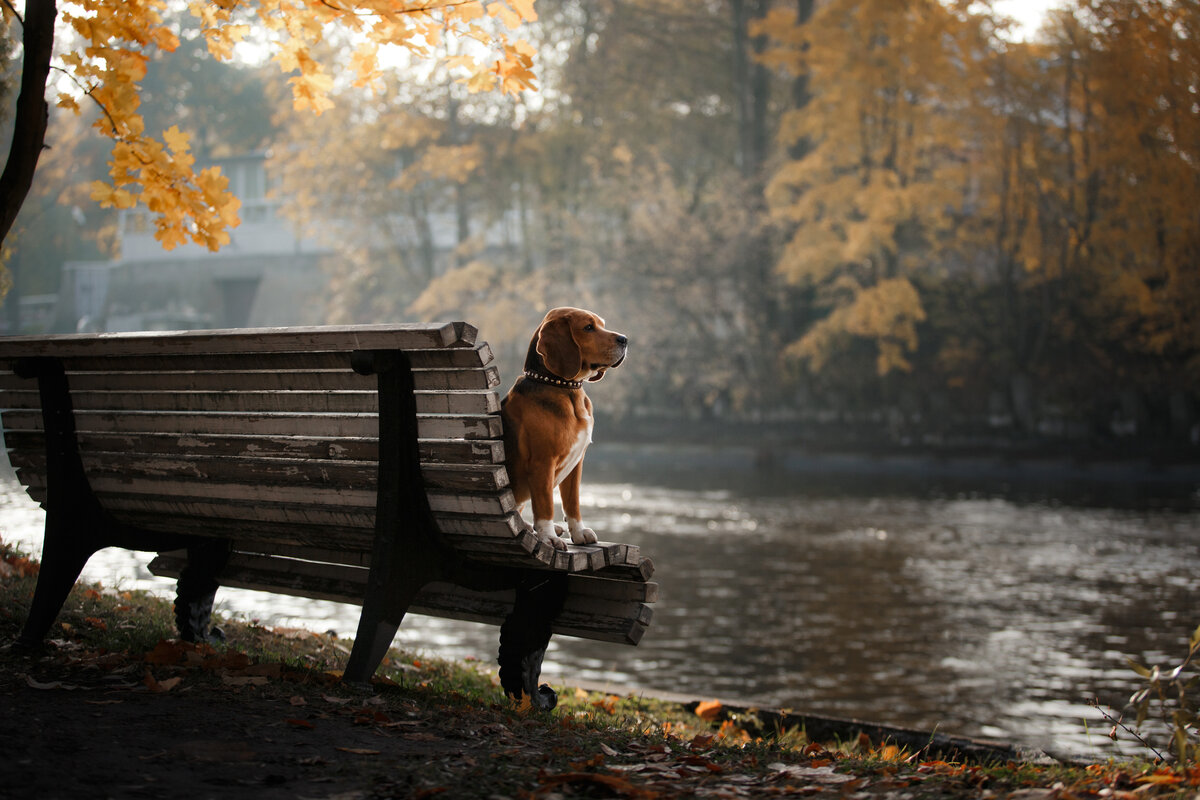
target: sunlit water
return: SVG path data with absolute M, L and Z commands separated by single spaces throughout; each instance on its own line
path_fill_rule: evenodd
M 1099 757 L 1114 754 L 1103 719 L 1084 702 L 1093 695 L 1119 707 L 1138 684 L 1125 656 L 1166 665 L 1183 656 L 1188 634 L 1200 621 L 1200 485 L 1184 481 L 1047 483 L 1050 474 L 947 465 L 791 460 L 759 472 L 751 454 L 732 451 L 596 448 L 585 478 L 585 518 L 606 539 L 635 543 L 654 559 L 661 595 L 650 630 L 637 648 L 557 637 L 546 662 L 547 678 L 736 700 L 955 734 L 984 736 Z M 358 607 L 236 590 L 221 590 L 218 608 L 229 615 L 353 636 Z M 488 626 L 413 616 L 404 621 L 397 643 L 420 652 L 490 661 L 496 653 L 497 630 Z M 144 588 L 169 596 L 174 583 L 148 574 L 149 555 L 110 549 L 93 556 L 84 577 L 111 587 Z M 39 551 L 42 513 L 0 463 L 0 537 Z

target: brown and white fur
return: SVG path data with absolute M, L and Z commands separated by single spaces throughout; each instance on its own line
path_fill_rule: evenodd
M 627 355 L 628 337 L 605 328 L 604 320 L 589 311 L 563 306 L 548 312 L 531 339 L 522 376 L 517 379 L 502 403 L 506 464 L 523 531 L 533 531 L 539 540 L 563 551 L 567 545 L 559 536 L 567 532 L 574 544 L 589 544 L 597 541 L 595 533 L 583 524 L 580 513 L 580 486 L 583 460 L 593 429 L 592 403 L 582 388 L 585 381 L 600 381 L 608 369 L 618 366 Z M 558 487 L 567 527 L 565 531 L 553 523 L 553 491 Z M 531 500 L 533 516 L 532 526 L 521 514 L 526 502 Z

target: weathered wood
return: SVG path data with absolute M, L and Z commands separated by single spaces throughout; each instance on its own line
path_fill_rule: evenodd
M 366 438 L 375 434 L 378 420 L 372 414 L 309 414 L 217 413 L 76 411 L 77 431 L 81 433 L 172 433 L 185 436 L 207 434 L 230 435 L 311 436 L 318 432 L 332 438 Z M 502 435 L 501 421 L 498 415 L 483 416 L 425 416 L 418 419 L 419 436 L 428 440 L 462 439 L 467 440 L 498 440 Z M 0 418 L 6 431 L 42 431 L 40 413 L 30 410 L 4 411 Z
M 366 604 L 359 632 L 372 642 L 351 660 L 363 678 L 426 574 L 471 585 L 502 585 L 518 587 L 499 594 L 443 585 L 427 587 L 410 606 L 417 612 L 500 624 L 517 604 L 520 618 L 529 610 L 528 581 L 548 585 L 538 569 L 569 574 L 549 581 L 559 587 L 537 601 L 557 605 L 560 588 L 567 592 L 554 632 L 628 644 L 636 643 L 646 628 L 658 587 L 647 582 L 654 566 L 632 546 L 608 543 L 555 549 L 521 527 L 507 475 L 493 354 L 468 324 L 449 324 L 0 338 L 0 419 L 13 466 L 32 498 L 47 504 L 47 442 L 52 438 L 78 462 L 80 492 L 117 525 L 164 542 L 227 540 L 246 555 L 221 583 Z M 46 422 L 41 411 L 47 374 L 69 424 Z M 402 598 L 386 581 L 404 572 Z M 461 573 L 436 566 L 451 553 Z M 395 549 L 401 541 L 418 560 Z M 424 533 L 405 539 L 414 524 Z M 376 571 L 384 552 L 389 568 Z
M 185 452 L 214 457 L 239 457 L 290 460 L 334 460 L 375 462 L 378 457 L 378 444 L 375 438 L 308 436 L 260 436 L 244 434 L 102 433 L 84 431 L 77 435 L 80 451 L 87 453 L 114 453 L 171 455 Z M 421 463 L 433 465 L 502 465 L 504 461 L 503 441 L 431 440 L 419 442 Z M 5 430 L 3 440 L 10 449 L 44 460 L 45 439 L 41 431 Z
M 63 353 L 57 355 L 68 375 L 92 373 L 166 372 L 309 371 L 352 371 L 351 351 L 336 351 L 185 353 L 172 353 L 167 360 L 160 355 L 140 356 L 101 355 L 72 357 Z M 479 343 L 474 348 L 456 347 L 425 350 L 407 350 L 406 354 L 414 369 L 414 375 L 419 385 L 422 373 L 428 370 L 441 371 L 477 370 L 488 366 L 494 358 L 488 343 Z M 4 388 L 21 388 L 9 380 L 30 380 L 17 378 L 9 369 L 11 359 L 0 358 L 0 385 Z
M 209 482 L 248 482 L 278 485 L 335 486 L 348 489 L 376 490 L 377 467 L 374 461 L 357 460 L 232 457 L 190 454 L 144 453 L 131 449 L 126 451 L 94 450 L 81 447 L 81 455 L 86 471 L 93 476 L 116 476 L 126 482 L 163 478 Z M 503 465 L 452 465 L 433 463 L 424 465 L 422 473 L 427 488 L 469 492 L 492 491 L 509 487 L 508 475 Z M 15 466 L 41 473 L 45 471 L 45 454 L 21 452 L 16 453 Z
M 180 355 L 224 353 L 318 352 L 387 349 L 404 350 L 449 347 L 473 347 L 478 332 L 473 326 L 457 322 L 430 325 L 420 324 L 396 324 L 156 332 L 82 334 L 0 337 L 0 360 L 42 356 L 53 357 L 160 355 L 175 357 Z
M 373 383 L 369 376 L 363 376 L 349 370 L 265 370 L 256 364 L 254 370 L 226 371 L 106 371 L 67 373 L 72 391 L 84 392 L 116 389 L 120 391 L 251 391 L 255 390 L 296 391 L 372 391 Z M 496 367 L 474 369 L 450 369 L 414 371 L 417 391 L 484 391 L 496 388 L 501 383 Z M 31 390 L 31 382 L 12 373 L 0 373 L 0 390 L 16 391 Z
M 275 556 L 235 552 L 222 574 L 223 585 L 340 602 L 361 603 L 367 570 L 361 567 L 303 561 Z M 555 633 L 589 639 L 634 644 L 651 620 L 652 611 L 644 601 L 631 596 L 619 581 L 593 580 L 577 576 L 570 579 L 570 589 L 559 618 L 553 627 Z M 512 609 L 514 594 L 512 590 L 478 591 L 443 583 L 431 583 L 418 594 L 412 605 L 413 612 L 499 625 Z M 157 576 L 177 577 L 187 560 L 182 553 L 166 553 L 158 556 L 150 564 L 150 571 Z
M 348 391 L 296 391 L 289 389 L 269 389 L 261 391 L 73 391 L 71 397 L 76 410 L 82 413 L 90 411 L 181 412 L 258 412 L 284 414 L 323 414 L 338 413 L 373 414 L 378 412 L 378 399 L 376 393 L 370 390 Z M 501 403 L 494 392 L 416 392 L 418 414 L 481 415 L 499 413 Z M 8 409 L 35 409 L 41 407 L 37 391 L 6 391 Z

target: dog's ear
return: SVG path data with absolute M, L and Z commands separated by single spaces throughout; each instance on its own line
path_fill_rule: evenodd
M 548 370 L 558 376 L 571 381 L 581 372 L 582 354 L 572 335 L 569 320 L 565 317 L 558 317 L 544 322 L 538 329 L 536 351 L 541 357 Z

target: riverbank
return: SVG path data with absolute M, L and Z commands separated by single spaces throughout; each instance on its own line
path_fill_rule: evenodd
M 1190 450 L 1171 453 L 1077 451 L 1055 447 L 988 447 L 818 446 L 747 439 L 740 442 L 717 437 L 710 441 L 661 443 L 651 439 L 632 441 L 600 433 L 588 452 L 588 477 L 620 482 L 623 473 L 653 471 L 669 483 L 715 489 L 723 487 L 706 485 L 712 476 L 736 474 L 738 487 L 764 492 L 789 493 L 802 486 L 814 493 L 848 494 L 881 492 L 917 496 L 991 496 L 1019 500 L 1043 500 L 1096 507 L 1200 509 L 1200 458 L 1193 459 Z
M 894 473 L 955 474 L 981 479 L 1038 478 L 1052 476 L 1067 479 L 1106 481 L 1193 482 L 1200 480 L 1200 443 L 1182 439 L 1165 441 L 1124 437 L 1007 436 L 999 433 L 966 435 L 899 433 L 877 426 L 818 425 L 808 422 L 741 423 L 671 419 L 637 420 L 600 417 L 597 422 L 597 441 L 613 448 L 636 448 L 681 453 L 703 451 L 736 460 L 747 467 L 804 473 L 829 469 L 850 473 Z
M 12 647 L 31 595 L 38 567 L 11 551 L 0 549 L 0 732 L 5 745 L 4 796 L 13 798 L 98 797 L 346 798 L 421 797 L 487 798 L 616 797 L 643 798 L 718 797 L 993 798 L 1042 799 L 1180 797 L 1194 793 L 1200 774 L 1134 764 L 1085 767 L 1011 761 L 1002 744 L 977 752 L 955 751 L 932 736 L 907 742 L 883 729 L 820 731 L 813 722 L 760 710 L 596 692 L 569 685 L 558 687 L 561 704 L 553 713 L 538 713 L 503 699 L 490 664 L 423 661 L 393 650 L 371 688 L 349 688 L 336 679 L 349 649 L 347 641 L 302 630 L 276 630 L 225 620 L 228 644 L 217 649 L 174 642 L 170 604 L 145 594 L 80 586 L 71 594 L 45 648 L 31 654 Z

